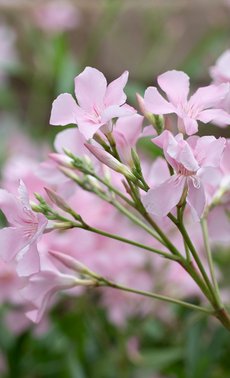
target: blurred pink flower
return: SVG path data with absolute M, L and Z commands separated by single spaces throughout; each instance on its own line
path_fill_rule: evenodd
M 97 69 L 90 67 L 86 67 L 84 71 L 75 78 L 75 94 L 78 101 L 78 105 L 71 95 L 67 93 L 59 95 L 53 103 L 51 114 L 50 123 L 52 125 L 67 125 L 71 123 L 77 124 L 80 132 L 83 134 L 86 139 L 92 138 L 96 131 L 109 122 L 114 118 L 130 115 L 135 112 L 133 108 L 129 107 L 125 104 L 126 96 L 123 90 L 128 80 L 128 72 L 126 71 L 118 78 L 108 85 L 105 76 Z
M 164 131 L 161 135 L 153 139 L 153 143 L 163 149 L 165 157 L 168 162 L 175 171 L 174 175 L 159 185 L 153 186 L 143 198 L 143 202 L 148 212 L 160 216 L 165 216 L 179 203 L 184 189 L 188 188 L 187 202 L 197 215 L 199 217 L 201 217 L 206 203 L 206 198 L 204 188 L 202 181 L 202 175 L 209 167 L 219 167 L 221 158 L 225 145 L 225 139 L 221 138 L 217 139 L 212 136 L 198 137 L 194 136 L 189 138 L 185 141 L 182 134 L 178 134 L 175 138 L 169 131 Z
M 217 86 L 215 85 L 211 85 L 199 88 L 188 100 L 189 86 L 189 79 L 188 75 L 181 71 L 172 70 L 158 76 L 158 83 L 161 89 L 166 93 L 169 101 L 165 100 L 155 87 L 150 87 L 145 91 L 144 100 L 144 105 L 147 111 L 156 114 L 165 114 L 176 113 L 178 117 L 178 130 L 191 136 L 198 131 L 198 121 L 205 123 L 218 120 L 224 125 L 230 124 L 230 115 L 219 107 L 219 102 L 227 96 L 229 88 L 229 85 L 225 83 Z
M 214 85 L 218 85 L 222 83 L 230 83 L 230 50 L 226 50 L 217 60 L 215 65 L 210 68 L 210 76 L 212 77 Z M 229 88 L 227 96 L 225 98 L 220 100 L 219 104 L 220 108 L 225 110 L 226 112 L 230 113 L 230 88 Z M 215 123 L 220 126 L 223 126 L 221 120 L 217 119 Z
M 39 258 L 37 248 L 37 244 L 43 233 L 47 224 L 47 219 L 41 214 L 34 213 L 31 209 L 27 190 L 23 182 L 21 182 L 18 191 L 20 197 L 16 197 L 2 188 L 0 191 L 0 207 L 9 222 L 10 226 L 2 229 L 0 231 L 1 250 L 0 254 L 3 260 L 6 261 L 17 260 L 17 270 L 20 275 L 24 276 L 38 271 L 39 267 Z
M 33 16 L 34 20 L 39 27 L 43 30 L 47 32 L 57 33 L 73 29 L 79 26 L 81 20 L 81 16 L 79 11 L 75 5 L 71 2 L 67 0 L 52 0 L 45 3 L 35 7 L 33 11 Z

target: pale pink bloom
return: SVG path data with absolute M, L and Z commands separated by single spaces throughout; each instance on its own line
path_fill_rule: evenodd
M 218 85 L 222 83 L 230 83 L 230 50 L 226 50 L 217 60 L 215 64 L 215 65 L 210 68 L 210 76 L 212 77 L 214 85 Z M 226 97 L 220 101 L 219 106 L 220 108 L 225 110 L 226 112 L 230 113 L 230 88 Z M 219 126 L 223 126 L 222 125 L 221 121 L 217 120 L 216 124 Z
M 135 147 L 138 139 L 142 136 L 142 126 L 144 117 L 138 114 L 135 114 L 130 116 L 119 118 L 113 128 L 113 136 L 115 140 L 117 149 L 120 157 L 123 163 L 130 165 L 132 161 L 131 154 L 131 148 Z
M 32 274 L 29 278 L 28 276 L 28 281 L 24 288 L 20 292 L 21 296 L 31 305 L 30 309 L 26 312 L 26 316 L 35 323 L 39 323 L 45 311 L 50 304 L 51 300 L 55 293 L 65 290 L 68 291 L 78 286 L 92 286 L 94 282 L 90 279 L 80 279 L 73 271 L 64 269 L 64 273 L 62 273 L 62 266 L 60 269 L 56 267 L 52 260 L 50 255 L 44 252 L 41 256 L 41 269 L 38 273 Z
M 40 322 L 46 308 L 52 296 L 57 292 L 63 290 L 72 288 L 76 286 L 76 277 L 69 275 L 62 274 L 57 272 L 48 271 L 41 271 L 30 276 L 28 280 L 28 284 L 21 290 L 21 295 L 31 304 L 33 308 L 26 313 L 27 317 L 36 323 Z
M 181 71 L 172 70 L 158 76 L 158 83 L 161 89 L 166 93 L 168 100 L 165 99 L 158 91 L 156 87 L 150 87 L 145 91 L 144 100 L 144 105 L 147 111 L 156 114 L 165 114 L 176 113 L 178 117 L 178 130 L 191 136 L 198 131 L 198 121 L 205 123 L 214 122 L 217 120 L 223 124 L 221 125 L 226 125 L 230 123 L 230 115 L 220 108 L 219 103 L 227 96 L 229 89 L 229 84 L 211 85 L 199 88 L 188 100 L 189 88 L 189 79 L 188 75 Z
M 81 17 L 79 11 L 76 6 L 75 6 L 70 2 L 66 0 L 50 0 L 45 3 L 40 5 L 35 8 L 33 13 L 34 19 L 37 25 L 44 31 L 49 32 L 55 33 L 73 29 L 80 25 Z
M 135 112 L 133 108 L 129 107 L 125 104 L 126 96 L 123 90 L 128 80 L 128 72 L 126 71 L 118 78 L 107 85 L 107 81 L 104 75 L 97 69 L 90 67 L 86 67 L 84 71 L 75 78 L 75 93 L 78 103 L 78 105 L 70 94 L 66 93 L 59 95 L 53 103 L 50 120 L 50 124 L 55 125 L 60 125 L 77 124 L 80 131 L 86 139 L 91 139 L 98 129 L 107 124 L 114 118 L 116 118 L 129 115 Z
M 143 198 L 143 202 L 148 212 L 162 217 L 167 215 L 179 202 L 185 187 L 188 191 L 186 200 L 198 217 L 202 216 L 206 202 L 206 197 L 202 180 L 202 176 L 208 168 L 219 167 L 221 158 L 225 144 L 225 139 L 221 138 L 217 139 L 212 136 L 207 136 L 199 138 L 194 136 L 189 138 L 185 141 L 182 134 L 178 134 L 175 138 L 169 131 L 164 131 L 160 136 L 153 139 L 153 143 L 162 148 L 166 159 L 173 169 L 175 173 L 168 179 L 159 185 L 153 186 Z
M 44 231 L 47 224 L 47 219 L 41 214 L 34 213 L 31 209 L 27 190 L 23 182 L 21 182 L 18 190 L 19 196 L 17 197 L 2 189 L 0 191 L 0 207 L 9 222 L 10 226 L 0 230 L 1 249 L 0 253 L 3 260 L 6 261 L 17 260 L 17 270 L 20 275 L 28 275 L 39 270 L 39 257 L 37 249 L 37 243 Z
M 225 52 L 220 55 L 215 64 L 215 65 L 210 68 L 210 74 L 215 84 L 230 82 L 230 50 L 226 50 Z

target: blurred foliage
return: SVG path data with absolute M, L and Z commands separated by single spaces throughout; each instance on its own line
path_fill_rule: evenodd
M 229 359 L 230 345 L 230 339 L 228 333 L 221 327 L 209 323 L 207 319 L 190 313 L 185 310 L 175 308 L 177 319 L 175 324 L 166 324 L 152 317 L 143 319 L 132 319 L 126 327 L 118 328 L 109 322 L 105 313 L 99 306 L 95 306 L 95 298 L 89 296 L 73 300 L 62 301 L 52 312 L 51 322 L 48 330 L 43 334 L 36 335 L 32 331 L 27 331 L 16 337 L 6 330 L 2 316 L 0 327 L 1 336 L 0 341 L 0 348 L 4 355 L 9 367 L 9 372 L 1 377 L 8 378 L 66 378 L 150 378 L 160 373 L 162 377 L 193 378 L 227 378 L 230 373 L 230 363 Z M 129 351 L 128 342 L 134 338 L 138 338 L 139 346 L 137 351 L 132 353 Z

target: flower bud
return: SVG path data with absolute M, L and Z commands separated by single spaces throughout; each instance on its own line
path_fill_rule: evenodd
M 71 158 L 65 155 L 56 153 L 51 153 L 50 152 L 49 157 L 58 164 L 62 166 L 63 166 L 71 168 L 72 167 L 71 160 L 72 162 Z
M 115 171 L 122 174 L 129 179 L 133 181 L 137 180 L 128 167 L 121 163 L 115 158 L 110 154 L 104 150 L 98 147 L 88 143 L 84 144 L 88 149 L 97 159 L 110 168 Z
M 57 193 L 50 189 L 46 188 L 44 188 L 47 194 L 51 201 L 61 209 L 66 212 L 70 212 L 71 210 L 71 208 L 69 206 Z
M 99 278 L 100 276 L 93 272 L 89 269 L 82 263 L 72 257 L 71 256 L 60 252 L 50 250 L 49 252 L 54 258 L 60 262 L 65 266 L 70 269 L 80 274 L 87 275 L 95 278 Z
M 163 132 L 164 128 L 164 120 L 163 116 L 159 115 L 155 115 L 150 112 L 148 112 L 145 106 L 144 99 L 144 98 L 137 93 L 136 96 L 139 106 L 140 109 L 142 113 L 146 118 L 154 127 L 159 135 L 160 134 Z

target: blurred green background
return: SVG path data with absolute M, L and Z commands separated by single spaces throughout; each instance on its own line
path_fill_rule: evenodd
M 43 140 L 51 142 L 58 128 L 49 127 L 49 116 L 53 99 L 62 92 L 73 92 L 73 79 L 87 64 L 101 70 L 110 82 L 128 68 L 130 79 L 127 89 L 129 102 L 135 105 L 135 92 L 143 93 L 145 88 L 155 82 L 157 75 L 169 69 L 182 69 L 191 76 L 193 87 L 210 83 L 209 68 L 223 51 L 230 47 L 230 1 L 194 0 L 109 0 L 105 1 L 95 0 L 72 1 L 76 14 L 75 26 L 55 28 L 48 19 L 45 28 L 35 15 L 39 8 L 48 5 L 49 1 L 38 1 L 0 0 L 0 24 L 10 29 L 10 34 L 0 35 L 0 68 L 4 75 L 0 89 L 0 157 L 2 163 L 7 157 L 5 141 L 17 128 L 27 133 L 39 144 Z M 119 328 L 109 322 L 105 310 L 95 305 L 96 298 L 89 295 L 76 301 L 64 299 L 52 311 L 51 317 L 52 321 L 47 331 L 39 336 L 27 329 L 17 336 L 5 328 L 4 315 L 7 310 L 6 306 L 1 307 L 0 346 L 3 357 L 1 377 L 20 378 L 173 378 L 230 378 L 230 338 L 226 331 L 216 324 L 184 310 L 173 307 L 173 322 L 164 322 L 151 316 L 131 319 L 126 326 Z M 4 49 L 2 45 L 6 44 L 11 37 L 15 53 L 4 62 Z M 229 264 L 229 254 L 218 263 L 224 265 Z M 227 135 L 227 130 L 221 130 L 222 135 Z M 226 276 L 230 273 L 226 268 Z

